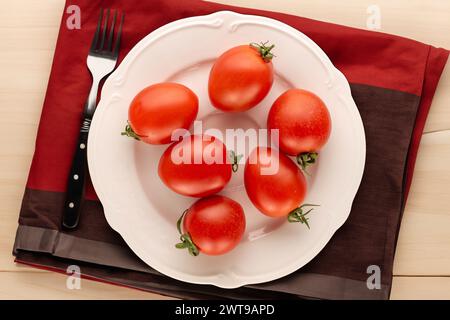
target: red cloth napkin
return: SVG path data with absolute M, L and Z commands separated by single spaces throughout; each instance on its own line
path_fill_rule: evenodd
M 156 0 L 150 1 L 128 0 L 114 0 L 98 2 L 88 0 L 67 1 L 65 6 L 78 5 L 81 9 L 81 30 L 69 30 L 66 26 L 67 13 L 63 15 L 51 73 L 36 142 L 36 148 L 25 192 L 14 250 L 18 261 L 38 266 L 61 270 L 76 260 L 85 275 L 106 281 L 182 297 L 276 297 L 281 294 L 319 298 L 356 298 L 387 299 L 390 291 L 394 253 L 401 217 L 411 181 L 418 147 L 425 122 L 436 87 L 448 56 L 448 51 L 404 38 L 382 33 L 366 31 L 279 13 L 234 7 L 194 0 Z M 235 290 L 223 290 L 209 286 L 189 285 L 168 278 L 147 267 L 135 257 L 122 240 L 106 223 L 101 206 L 91 185 L 88 186 L 79 229 L 72 232 L 61 232 L 62 205 L 70 166 L 80 125 L 80 118 L 91 80 L 86 64 L 86 58 L 101 6 L 126 12 L 120 60 L 141 39 L 155 29 L 177 19 L 227 10 L 270 17 L 288 24 L 306 34 L 324 50 L 338 69 L 342 71 L 351 84 L 352 93 L 364 122 L 367 141 L 367 159 L 365 173 L 348 220 L 319 255 L 305 267 L 291 275 L 267 284 L 255 285 Z M 381 267 L 381 288 L 370 290 L 366 287 L 367 269 L 371 264 Z

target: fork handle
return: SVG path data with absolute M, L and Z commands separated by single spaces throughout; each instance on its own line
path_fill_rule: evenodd
M 67 189 L 66 197 L 64 205 L 63 220 L 62 224 L 64 228 L 73 229 L 77 227 L 80 215 L 84 191 L 85 181 L 87 170 L 87 148 L 88 136 L 92 117 L 84 113 L 82 124 L 79 135 L 75 153 L 69 175 Z

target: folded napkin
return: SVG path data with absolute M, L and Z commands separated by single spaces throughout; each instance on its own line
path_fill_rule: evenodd
M 326 299 L 387 299 L 390 293 L 394 254 L 401 218 L 412 177 L 418 146 L 432 98 L 448 55 L 448 51 L 396 36 L 356 29 L 279 13 L 234 7 L 194 0 L 120 0 L 114 1 L 68 0 L 65 6 L 78 5 L 81 9 L 82 26 L 80 30 L 69 30 L 66 26 L 67 13 L 63 15 L 50 78 L 38 132 L 35 151 L 23 200 L 14 250 L 16 261 L 40 268 L 64 272 L 69 265 L 79 265 L 84 277 L 183 298 L 297 298 L 302 297 Z M 363 119 L 367 142 L 367 157 L 364 176 L 347 221 L 336 233 L 326 247 L 306 266 L 286 277 L 267 283 L 228 290 L 205 285 L 187 284 L 167 277 L 153 270 L 138 259 L 121 238 L 106 222 L 102 208 L 91 185 L 87 187 L 79 228 L 70 232 L 61 231 L 61 221 L 68 174 L 80 125 L 80 118 L 91 81 L 86 64 L 86 57 L 101 7 L 121 10 L 126 13 L 120 58 L 122 59 L 137 42 L 153 30 L 174 20 L 226 10 L 269 17 L 286 23 L 306 34 L 324 50 L 337 68 L 343 72 L 351 84 L 352 94 Z M 369 266 L 379 266 L 381 273 L 381 286 L 369 289 L 367 283 Z

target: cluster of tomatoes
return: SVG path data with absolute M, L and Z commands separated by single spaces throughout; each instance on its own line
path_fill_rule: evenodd
M 316 161 L 319 151 L 328 140 L 331 129 L 330 115 L 323 101 L 313 93 L 299 89 L 290 89 L 279 96 L 273 104 L 268 115 L 267 124 L 268 129 L 277 129 L 279 136 L 278 149 L 259 146 L 252 151 L 246 162 L 244 174 L 245 187 L 250 200 L 259 211 L 270 217 L 287 217 L 289 222 L 301 222 L 309 227 L 307 215 L 311 210 L 305 211 L 305 204 L 301 205 L 306 195 L 307 185 L 302 170 Z M 182 195 L 201 198 L 183 213 L 177 224 L 181 242 L 175 245 L 179 249 L 187 249 L 194 257 L 200 252 L 210 255 L 220 255 L 232 250 L 240 241 L 244 233 L 246 223 L 243 209 L 240 204 L 229 198 L 215 194 L 224 188 L 237 168 L 238 156 L 232 151 L 232 162 L 227 159 L 229 154 L 223 142 L 214 137 L 203 135 L 187 135 L 169 146 L 160 158 L 158 172 L 163 183 L 173 191 Z M 225 112 L 242 112 L 257 106 L 269 93 L 274 79 L 272 47 L 263 43 L 238 46 L 227 51 L 216 60 L 210 72 L 208 87 L 209 98 L 213 106 Z M 176 129 L 189 129 L 197 116 L 199 103 L 196 94 L 184 85 L 166 82 L 149 86 L 140 92 L 130 104 L 128 123 L 123 134 L 150 144 L 169 144 L 173 133 Z M 217 155 L 213 164 L 205 158 L 205 149 Z M 277 162 L 277 170 L 268 174 L 263 172 Z M 173 155 L 177 154 L 185 160 L 180 162 Z M 297 165 L 287 156 L 296 156 Z

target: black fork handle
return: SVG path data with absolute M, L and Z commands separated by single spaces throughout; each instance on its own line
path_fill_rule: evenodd
M 77 227 L 79 221 L 84 194 L 86 174 L 87 174 L 87 149 L 88 137 L 92 116 L 84 114 L 81 129 L 79 135 L 75 153 L 69 175 L 67 188 L 66 199 L 64 204 L 63 219 L 62 224 L 64 228 L 73 229 Z

